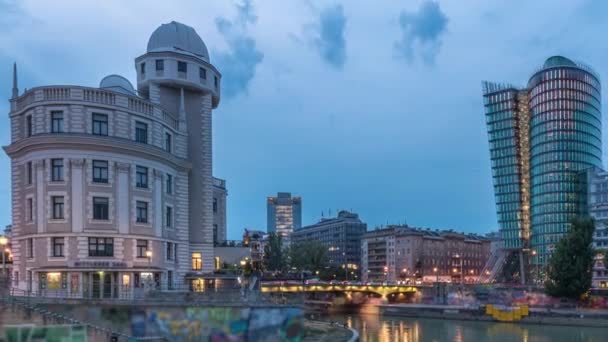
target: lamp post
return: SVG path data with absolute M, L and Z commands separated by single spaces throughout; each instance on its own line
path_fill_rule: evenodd
M 152 251 L 147 249 L 145 254 L 148 259 L 149 264 L 149 268 L 150 272 L 149 273 L 151 276 L 150 283 L 152 283 L 153 279 L 153 277 L 151 265 Z
M 534 263 L 535 273 L 535 278 L 534 282 L 537 284 L 539 280 L 538 267 L 538 262 Z M 531 254 L 534 258 L 537 254 L 536 250 L 532 250 L 531 253 Z
M 8 244 L 8 240 L 5 236 L 1 236 L 0 239 L 0 246 L 2 246 L 2 275 L 5 276 L 6 274 L 6 262 L 5 258 L 6 250 L 6 245 Z
M 439 280 L 438 269 L 439 268 L 435 267 L 434 266 L 433 271 L 436 275 L 436 281 L 438 284 Z

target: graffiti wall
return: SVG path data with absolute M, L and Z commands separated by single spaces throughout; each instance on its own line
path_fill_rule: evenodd
M 152 309 L 148 311 L 148 317 L 146 327 L 150 330 L 157 330 L 158 333 L 172 341 L 208 341 L 219 342 L 228 341 L 232 342 L 243 341 L 300 341 L 303 336 L 303 314 L 301 309 L 293 308 L 247 308 L 225 307 L 212 307 L 210 308 L 188 308 L 179 310 L 175 308 L 159 309 Z

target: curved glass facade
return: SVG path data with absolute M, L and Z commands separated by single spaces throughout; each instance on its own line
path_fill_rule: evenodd
M 533 263 L 544 264 L 558 240 L 568 231 L 570 219 L 585 211 L 586 193 L 585 184 L 581 180 L 581 171 L 594 166 L 601 167 L 601 126 L 600 83 L 596 76 L 585 68 L 564 59 L 569 63 L 545 63 L 545 67 L 532 76 L 528 85 L 530 96 L 530 134 L 531 214 L 532 234 L 530 247 L 537 252 Z
M 532 250 L 532 263 L 545 264 L 558 240 L 568 231 L 572 217 L 586 213 L 586 183 L 583 171 L 592 167 L 601 167 L 601 116 L 600 81 L 591 69 L 561 56 L 553 56 L 530 78 L 527 88 L 521 89 L 511 86 L 484 82 L 484 99 L 498 220 L 504 248 Z

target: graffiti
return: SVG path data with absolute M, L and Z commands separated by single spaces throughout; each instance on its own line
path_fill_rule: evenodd
M 87 331 L 86 326 L 80 325 L 54 325 L 36 326 L 33 324 L 25 324 L 23 325 L 8 325 L 4 327 L 5 331 L 5 341 L 9 342 L 42 341 L 54 341 L 77 342 L 87 342 Z
M 214 342 L 267 341 L 286 341 L 297 342 L 301 340 L 303 335 L 303 315 L 301 309 L 291 308 L 247 308 L 225 307 L 214 307 L 212 308 L 197 308 L 153 310 L 148 311 L 147 327 L 158 332 L 172 341 L 210 341 Z

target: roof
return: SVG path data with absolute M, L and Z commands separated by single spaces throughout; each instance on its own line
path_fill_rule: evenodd
M 573 67 L 577 67 L 577 64 L 565 57 L 561 56 L 553 56 L 548 58 L 545 62 L 543 66 L 543 68 L 549 68 L 563 66 Z
M 148 42 L 147 48 L 147 52 L 164 52 L 168 51 L 193 55 L 202 59 L 207 62 L 210 62 L 208 51 L 206 46 L 201 38 L 192 27 L 186 25 L 178 22 L 173 21 L 167 24 L 163 24 L 153 32 Z

